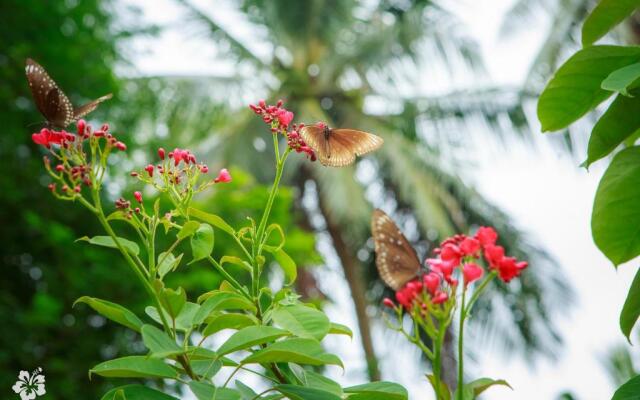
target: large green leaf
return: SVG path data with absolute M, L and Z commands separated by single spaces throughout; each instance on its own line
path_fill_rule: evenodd
M 183 256 L 183 254 L 178 255 L 176 258 L 172 253 L 163 252 L 159 254 L 158 259 L 157 271 L 161 279 L 168 273 L 176 269 L 180 263 Z
M 640 255 L 640 147 L 636 146 L 624 150 L 616 155 L 599 183 L 594 203 L 591 223 L 593 238 L 598 247 L 616 266 Z
M 635 63 L 614 71 L 602 82 L 601 87 L 606 90 L 618 92 L 626 96 L 632 96 L 628 91 L 635 88 L 640 85 L 640 63 Z
M 288 384 L 275 385 L 277 390 L 291 400 L 341 400 L 341 397 L 331 392 L 316 388 L 306 387 Z
M 123 398 L 127 400 L 178 400 L 177 398 L 158 391 L 154 389 L 141 385 L 132 384 L 118 387 L 112 389 L 103 396 L 100 400 L 118 400 Z
M 258 324 L 258 320 L 254 317 L 248 314 L 230 313 L 221 314 L 214 317 L 209 321 L 207 326 L 202 333 L 203 337 L 207 337 L 224 329 L 239 329 Z
M 341 386 L 336 382 L 322 375 L 312 371 L 304 370 L 304 385 L 310 388 L 320 389 L 321 390 L 332 393 L 340 398 L 343 396 L 343 391 Z
M 640 268 L 634 278 L 628 293 L 622 310 L 620 316 L 620 327 L 623 333 L 630 342 L 630 334 L 640 314 Z
M 196 231 L 191 237 L 191 246 L 193 258 L 192 262 L 200 260 L 205 258 L 209 256 L 213 250 L 214 246 L 214 231 L 211 225 L 207 224 L 201 224 Z
M 200 223 L 196 221 L 187 221 L 182 227 L 180 231 L 179 231 L 177 235 L 177 239 L 182 240 L 193 235 L 198 229 L 200 227 Z
M 640 7 L 640 0 L 601 0 L 585 21 L 582 30 L 582 42 L 583 46 L 591 45 L 632 13 L 636 8 Z
M 284 336 L 288 335 L 288 332 L 271 326 L 249 326 L 238 331 L 231 336 L 217 351 L 220 356 L 240 350 L 246 350 L 254 346 L 270 342 Z
M 177 317 L 180 313 L 187 301 L 186 293 L 182 287 L 180 287 L 176 290 L 169 288 L 164 288 L 162 283 L 160 281 L 156 281 L 159 297 L 160 302 L 162 306 L 171 317 L 173 319 Z
M 337 365 L 342 367 L 342 362 L 337 356 L 325 352 L 319 342 L 313 339 L 297 338 L 292 338 L 273 343 L 242 360 L 241 364 L 256 363 L 289 362 L 301 364 L 316 365 Z
M 154 326 L 148 324 L 143 326 L 141 330 L 143 342 L 155 358 L 164 358 L 183 353 L 185 352 L 179 345 L 164 332 Z
M 331 324 L 327 316 L 322 312 L 316 309 L 300 304 L 285 306 L 280 306 L 273 311 L 271 316 L 275 324 L 287 330 L 298 337 L 308 338 L 312 338 L 320 341 L 329 331 Z
M 77 240 L 87 242 L 95 245 L 117 249 L 118 247 L 116 243 L 112 237 L 108 236 L 95 236 L 90 238 L 85 236 Z M 129 253 L 136 256 L 140 253 L 139 247 L 136 243 L 126 239 L 119 237 L 117 239 L 119 244 Z
M 602 89 L 601 82 L 612 72 L 621 68 L 640 61 L 640 47 L 606 46 L 591 46 L 577 52 L 559 68 L 540 96 L 538 103 L 538 117 L 542 125 L 542 131 L 554 131 L 564 128 L 584 115 L 610 96 L 612 92 Z
M 608 109 L 597 122 L 592 131 L 588 147 L 588 157 L 586 163 L 587 168 L 592 163 L 606 156 L 629 137 L 633 135 L 640 127 L 640 97 L 627 97 L 619 94 Z
M 209 359 L 207 360 L 191 360 L 191 367 L 194 372 L 200 376 L 210 379 L 218 373 L 222 367 L 222 361 L 215 359 Z
M 204 212 L 195 208 L 188 208 L 189 215 L 199 219 L 212 225 L 230 234 L 231 235 L 235 235 L 235 230 L 220 217 L 216 215 Z
M 199 297 L 198 301 L 205 301 L 201 304 L 200 308 L 194 317 L 194 324 L 197 325 L 202 323 L 213 311 L 234 309 L 241 310 L 248 310 L 255 311 L 255 305 L 242 295 L 233 292 L 213 291 Z
M 179 375 L 173 368 L 161 360 L 144 356 L 129 356 L 103 362 L 93 367 L 89 372 L 90 375 L 95 374 L 106 377 L 114 377 L 133 378 L 138 377 L 161 378 L 175 378 Z
M 189 383 L 189 387 L 198 400 L 240 400 L 241 396 L 239 392 L 233 389 L 221 388 L 216 387 L 208 383 L 192 381 Z
M 628 381 L 616 390 L 611 400 L 636 400 L 640 399 L 640 375 L 638 375 Z
M 408 400 L 408 393 L 406 389 L 400 385 L 392 382 L 381 381 L 379 382 L 375 382 L 349 387 L 344 389 L 344 393 L 351 394 L 348 398 L 351 400 Z
M 84 303 L 88 305 L 97 312 L 103 316 L 113 321 L 123 325 L 135 331 L 140 332 L 143 322 L 131 311 L 118 304 L 96 298 L 84 296 L 74 301 L 74 306 L 78 303 Z
M 353 333 L 351 329 L 347 326 L 340 324 L 331 322 L 330 327 L 329 334 L 334 334 L 345 335 L 350 337 L 353 338 Z

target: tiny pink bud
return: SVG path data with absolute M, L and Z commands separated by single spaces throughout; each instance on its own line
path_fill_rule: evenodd
M 78 185 L 79 186 L 75 186 L 74 190 L 76 193 L 80 193 L 81 189 L 82 188 Z
M 147 173 L 148 173 L 149 177 L 153 177 L 154 167 L 151 163 L 144 168 Z
M 121 151 L 125 151 L 127 149 L 126 145 L 122 142 L 118 141 L 115 145 L 116 148 Z
M 55 171 L 61 172 L 65 170 L 65 169 L 64 165 L 60 164 L 58 164 L 55 169 L 57 170 Z
M 78 135 L 83 136 L 84 136 L 86 127 L 86 123 L 85 120 L 81 119 L 76 122 L 77 130 Z
M 383 305 L 389 308 L 395 308 L 395 304 L 392 300 L 388 298 L 384 298 L 383 301 Z
M 158 149 L 158 155 L 161 160 L 164 160 L 165 158 L 165 149 L 161 147 L 161 148 Z
M 141 192 L 137 191 L 135 191 L 134 194 L 134 198 L 140 203 L 142 203 L 142 196 Z
M 129 174 L 133 177 L 137 177 L 139 175 L 138 172 L 134 171 L 133 171 Z
M 225 168 L 221 170 L 220 171 L 218 175 L 214 180 L 214 183 L 218 183 L 222 182 L 223 183 L 227 183 L 232 181 L 232 178 L 230 174 L 226 168 Z
M 136 207 L 134 211 L 139 214 L 141 210 L 140 209 L 139 207 Z

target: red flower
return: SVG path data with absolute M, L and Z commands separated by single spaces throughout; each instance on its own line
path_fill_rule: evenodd
M 443 261 L 447 261 L 453 264 L 454 267 L 460 264 L 461 258 L 463 254 L 462 253 L 459 247 L 454 244 L 450 243 L 446 243 L 440 250 L 440 256 Z
M 292 112 L 285 109 L 279 109 L 276 113 L 279 122 L 282 127 L 286 127 L 290 124 L 294 117 L 294 115 Z
M 147 173 L 148 173 L 149 177 L 153 177 L 154 167 L 151 163 L 144 168 Z
M 388 298 L 384 298 L 383 301 L 383 305 L 389 308 L 395 308 L 395 304 L 392 300 Z
M 498 236 L 497 232 L 491 227 L 486 227 L 482 226 L 484 227 L 480 227 L 476 233 L 475 238 L 480 242 L 482 246 L 494 245 L 496 243 Z
M 519 262 L 513 257 L 504 257 L 499 264 L 497 269 L 499 274 L 500 279 L 507 283 L 517 276 L 528 266 L 528 262 Z
M 456 265 L 451 261 L 444 261 L 438 258 L 436 259 L 427 259 L 426 262 L 429 266 L 432 271 L 442 274 L 446 278 L 450 277 Z
M 437 273 L 431 272 L 423 276 L 423 281 L 424 285 L 430 294 L 433 295 L 435 294 L 440 284 L 440 278 Z
M 133 195 L 137 202 L 142 203 L 142 196 L 141 192 L 137 191 L 135 191 Z
M 182 160 L 185 164 L 196 163 L 196 158 L 189 150 L 185 150 L 177 148 L 170 152 L 168 156 L 174 160 L 174 165 L 177 167 Z
M 396 292 L 396 300 L 406 309 L 410 309 L 412 305 L 412 300 L 414 299 L 407 294 L 404 290 L 399 290 L 401 291 Z
M 504 249 L 502 246 L 498 246 L 491 244 L 485 245 L 484 254 L 485 257 L 489 263 L 491 268 L 497 268 L 501 261 L 505 255 Z
M 54 131 L 44 128 L 38 133 L 32 134 L 32 139 L 34 143 L 50 148 L 51 144 L 62 144 L 65 142 L 72 142 L 75 140 L 75 136 L 64 131 Z
M 466 285 L 482 277 L 485 271 L 478 265 L 474 263 L 468 263 L 463 266 L 463 274 L 465 286 Z
M 461 252 L 466 256 L 474 256 L 480 249 L 480 241 L 474 238 L 469 237 L 465 237 L 462 241 L 459 246 Z
M 165 149 L 163 148 L 159 148 L 158 151 L 158 155 L 161 160 L 164 160 L 165 158 Z
M 446 292 L 439 291 L 441 292 L 437 292 L 433 297 L 432 300 L 434 304 L 440 304 L 445 302 L 448 300 L 448 296 Z
M 79 136 L 83 136 L 85 132 L 86 124 L 85 120 L 81 119 L 79 120 L 78 120 L 76 124 L 77 128 L 77 133 Z
M 214 183 L 218 183 L 222 182 L 223 183 L 227 183 L 232 181 L 232 178 L 230 174 L 226 168 L 225 168 L 221 170 L 220 171 L 218 175 L 214 180 Z

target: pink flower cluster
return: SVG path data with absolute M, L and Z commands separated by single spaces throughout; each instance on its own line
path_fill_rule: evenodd
M 416 279 L 409 282 L 402 288 L 396 292 L 396 301 L 406 309 L 410 309 L 417 304 L 424 308 L 424 304 L 427 299 L 434 304 L 440 304 L 446 302 L 449 296 L 445 284 L 454 289 L 458 286 L 458 280 L 454 276 L 454 272 L 459 268 L 465 286 L 481 278 L 485 271 L 478 263 L 483 257 L 487 262 L 490 270 L 495 271 L 500 279 L 507 283 L 517 276 L 527 267 L 528 263 L 524 261 L 519 261 L 515 258 L 506 256 L 504 248 L 496 244 L 498 237 L 497 231 L 490 227 L 480 227 L 474 236 L 456 235 L 443 241 L 440 246 L 433 251 L 438 257 L 426 259 L 425 263 L 429 270 L 421 279 Z M 384 299 L 383 304 L 389 307 L 395 307 L 394 302 L 389 299 Z
M 122 142 L 118 141 L 113 135 L 109 133 L 109 127 L 108 123 L 103 125 L 100 130 L 93 131 L 91 125 L 86 124 L 85 120 L 79 120 L 77 123 L 77 136 L 64 130 L 60 131 L 56 131 L 48 128 L 43 128 L 40 132 L 32 134 L 32 139 L 34 143 L 49 148 L 53 145 L 59 145 L 63 147 L 67 146 L 71 143 L 76 141 L 76 137 L 79 138 L 80 142 L 90 138 L 100 138 L 104 137 L 107 141 L 107 146 L 112 146 L 122 151 L 126 150 L 126 145 Z
M 254 113 L 261 116 L 263 121 L 270 126 L 271 132 L 274 134 L 282 133 L 287 139 L 287 143 L 290 149 L 299 153 L 305 153 L 311 161 L 315 161 L 316 157 L 312 148 L 306 145 L 300 134 L 300 130 L 304 127 L 304 124 L 290 124 L 293 120 L 294 116 L 293 112 L 283 108 L 283 101 L 279 100 L 276 105 L 267 105 L 264 100 L 260 100 L 258 105 L 248 105 Z

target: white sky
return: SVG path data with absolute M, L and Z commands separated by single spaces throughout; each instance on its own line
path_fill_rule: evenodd
M 541 361 L 532 369 L 519 359 L 509 360 L 495 352 L 482 353 L 477 368 L 484 376 L 506 379 L 515 388 L 515 393 L 507 389 L 493 388 L 483 398 L 491 400 L 514 399 L 553 399 L 559 392 L 570 389 L 582 400 L 599 400 L 612 397 L 612 387 L 600 362 L 610 345 L 625 341 L 618 330 L 618 316 L 635 270 L 631 265 L 621 266 L 617 272 L 595 247 L 590 236 L 590 213 L 597 183 L 603 171 L 602 162 L 593 167 L 589 173 L 578 167 L 577 161 L 557 152 L 550 144 L 547 136 L 537 133 L 533 144 L 511 143 L 505 147 L 488 144 L 476 156 L 474 168 L 463 173 L 472 176 L 479 190 L 513 216 L 518 225 L 525 228 L 560 261 L 566 275 L 578 294 L 578 304 L 568 319 L 561 324 L 566 344 L 558 362 Z M 541 45 L 546 28 L 542 19 L 506 38 L 498 33 L 503 15 L 513 0 L 461 0 L 452 3 L 473 37 L 479 42 L 492 82 L 517 85 L 522 81 L 534 56 Z M 170 0 L 135 1 L 145 11 L 145 19 L 176 27 L 156 39 L 136 41 L 135 66 L 141 74 L 229 74 L 233 66 L 219 59 L 210 45 L 189 37 L 180 29 L 179 10 Z M 399 382 L 410 390 L 412 399 L 428 399 L 432 392 L 418 369 L 408 370 L 405 366 L 412 363 L 418 364 L 418 355 L 399 345 L 401 341 L 377 325 L 373 330 L 385 378 Z M 347 373 L 332 369 L 331 374 L 342 383 L 361 383 L 366 379 L 358 340 L 337 338 L 330 345 L 339 347 L 338 353 L 345 361 Z M 347 288 L 336 265 L 328 265 L 329 272 L 323 282 L 335 296 L 336 304 L 327 309 L 334 320 L 356 328 L 354 315 L 343 311 L 352 308 Z M 232 27 L 237 16 L 222 11 L 220 22 Z

